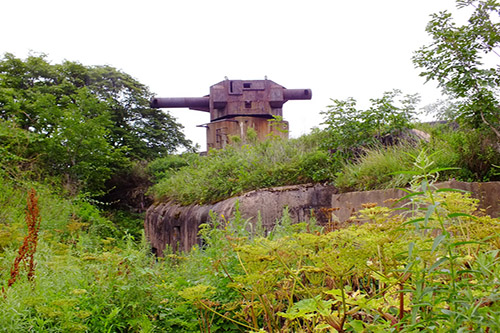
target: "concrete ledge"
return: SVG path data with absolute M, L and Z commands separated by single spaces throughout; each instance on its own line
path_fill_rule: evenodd
M 155 204 L 148 209 L 144 225 L 146 235 L 156 253 L 161 256 L 168 243 L 174 251 L 189 251 L 193 245 L 199 243 L 198 234 L 199 225 L 209 221 L 209 214 L 212 210 L 217 216 L 224 215 L 228 220 L 234 215 L 236 203 L 238 200 L 242 217 L 255 222 L 260 212 L 263 227 L 268 230 L 273 227 L 277 219 L 281 219 L 283 210 L 286 206 L 293 222 L 307 221 L 313 212 L 319 224 L 324 225 L 332 221 L 332 211 L 338 218 L 338 222 L 344 222 L 361 209 L 363 203 L 375 203 L 380 206 L 391 206 L 394 201 L 404 196 L 406 192 L 396 189 L 373 191 L 339 193 L 335 187 L 317 184 L 306 184 L 251 191 L 241 196 L 232 198 L 210 205 L 198 205 L 182 206 L 169 202 Z M 500 182 L 470 183 L 454 181 L 439 183 L 438 187 L 459 189 L 471 192 L 472 196 L 480 200 L 480 207 L 493 217 L 500 217 Z
M 376 203 L 378 206 L 391 207 L 396 200 L 408 194 L 400 189 L 390 189 L 386 190 L 381 190 L 343 193 L 332 195 L 331 207 L 336 209 L 335 214 L 341 223 L 347 220 L 362 208 L 362 204 L 369 203 Z M 480 200 L 480 208 L 485 209 L 488 215 L 495 217 L 500 216 L 500 182 L 482 182 L 484 183 L 472 182 L 448 181 L 437 184 L 436 187 L 441 188 L 452 188 L 471 192 L 471 196 Z
M 188 251 L 199 242 L 198 235 L 199 224 L 209 222 L 209 214 L 211 210 L 218 216 L 223 215 L 228 219 L 234 215 L 236 202 L 239 201 L 239 210 L 242 217 L 255 222 L 259 213 L 261 217 L 262 225 L 265 229 L 270 230 L 278 219 L 282 217 L 283 210 L 286 206 L 293 222 L 307 221 L 313 212 L 320 211 L 325 207 L 330 207 L 331 195 L 337 192 L 336 187 L 317 184 L 306 184 L 257 190 L 210 205 L 196 205 L 182 206 L 170 202 L 155 204 L 147 210 L 144 226 L 146 235 L 156 253 L 161 256 L 168 243 L 174 251 Z M 325 223 L 327 216 L 320 214 L 315 216 L 319 223 Z

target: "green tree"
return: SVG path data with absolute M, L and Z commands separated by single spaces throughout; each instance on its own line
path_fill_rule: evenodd
M 0 119 L 29 133 L 32 137 L 21 157 L 31 160 L 35 159 L 47 174 L 64 175 L 68 183 L 82 187 L 95 193 L 101 189 L 112 174 L 129 166 L 131 159 L 151 159 L 171 153 L 183 146 L 190 147 L 190 141 L 186 139 L 181 131 L 181 126 L 168 114 L 148 107 L 151 94 L 147 88 L 127 74 L 108 66 L 98 66 L 88 67 L 75 62 L 66 61 L 61 64 L 50 64 L 44 55 L 30 56 L 24 61 L 7 52 L 0 62 Z
M 381 98 L 370 99 L 371 105 L 368 109 L 364 110 L 358 109 L 356 100 L 352 97 L 345 100 L 332 100 L 333 104 L 329 106 L 327 111 L 322 112 L 324 119 L 323 124 L 327 126 L 326 129 L 327 135 L 325 139 L 325 144 L 335 155 L 341 159 L 347 159 L 357 155 L 360 147 L 364 147 L 372 145 L 378 142 L 384 136 L 388 134 L 395 134 L 406 128 L 411 127 L 411 122 L 414 118 L 416 113 L 416 106 L 419 100 L 419 95 L 408 95 L 402 96 L 401 91 L 396 89 L 390 92 L 385 92 Z
M 416 66 L 423 69 L 420 75 L 428 80 L 436 80 L 445 94 L 451 97 L 458 106 L 457 119 L 476 128 L 486 126 L 500 139 L 500 114 L 499 103 L 500 67 L 490 67 L 484 65 L 484 60 L 488 56 L 490 60 L 499 56 L 500 36 L 500 4 L 495 0 L 457 0 L 457 7 L 461 9 L 465 7 L 471 9 L 471 15 L 466 24 L 460 26 L 455 23 L 451 13 L 445 11 L 431 15 L 432 19 L 428 24 L 426 30 L 433 39 L 433 42 L 417 51 L 412 59 Z
M 153 96 L 148 88 L 127 74 L 109 66 L 87 66 L 74 62 L 66 61 L 61 64 L 51 65 L 46 59 L 46 55 L 30 56 L 24 61 L 7 52 L 0 64 L 0 118 L 14 119 L 22 128 L 50 134 L 54 119 L 58 119 L 60 110 L 75 102 L 75 97 L 83 87 L 109 113 L 112 124 L 108 140 L 114 147 L 126 148 L 129 156 L 140 158 L 151 159 L 174 152 L 180 147 L 190 148 L 191 142 L 185 138 L 181 131 L 182 127 L 170 114 L 149 107 L 149 99 Z
M 112 140 L 114 145 L 120 147 L 127 147 L 130 155 L 136 157 L 149 160 L 175 152 L 179 147 L 190 148 L 192 143 L 186 139 L 182 131 L 182 125 L 176 122 L 170 114 L 157 109 L 150 108 L 149 104 L 152 94 L 147 87 L 140 83 L 129 75 L 108 66 L 88 67 L 88 85 L 91 90 L 100 100 L 108 105 L 113 123 L 112 132 Z

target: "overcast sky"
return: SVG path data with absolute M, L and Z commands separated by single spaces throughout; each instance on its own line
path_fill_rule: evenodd
M 30 51 L 47 54 L 53 64 L 64 60 L 77 61 L 85 65 L 110 65 L 130 74 L 161 97 L 198 97 L 208 94 L 210 86 L 224 79 L 262 79 L 266 77 L 288 88 L 310 88 L 314 92 L 312 101 L 290 101 L 284 105 L 284 118 L 290 122 L 291 137 L 297 137 L 323 122 L 319 111 L 326 110 L 331 98 L 338 99 L 353 97 L 359 101 L 361 109 L 367 106 L 369 98 L 380 98 L 383 92 L 397 88 L 408 94 L 421 93 L 423 106 L 433 102 L 441 96 L 433 83 L 425 84 L 411 62 L 412 53 L 430 40 L 425 30 L 430 14 L 444 10 L 455 11 L 455 0 L 358 0 L 330 1 L 260 0 L 194 0 L 132 1 L 96 0 L 77 1 L 1 0 L 0 41 L 0 53 L 9 52 L 24 59 Z M 185 109 L 170 109 L 171 113 L 183 124 L 187 137 L 205 147 L 205 129 L 195 127 L 209 121 L 209 114 Z

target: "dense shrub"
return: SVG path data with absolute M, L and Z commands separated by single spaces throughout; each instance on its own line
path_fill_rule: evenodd
M 419 100 L 418 95 L 411 95 L 401 96 L 401 91 L 395 89 L 391 92 L 385 92 L 382 98 L 370 99 L 371 105 L 367 110 L 358 109 L 357 102 L 353 97 L 343 100 L 332 99 L 332 104 L 323 112 L 326 135 L 322 141 L 322 146 L 330 151 L 334 157 L 335 162 L 340 163 L 357 158 L 361 153 L 362 149 L 380 144 L 382 138 L 388 135 L 392 136 L 400 134 L 404 130 L 412 127 L 412 122 L 415 118 L 416 112 L 416 106 Z
M 497 138 L 488 130 L 475 130 L 471 129 L 466 131 L 459 131 L 449 134 L 450 138 L 450 144 L 458 156 L 457 165 L 462 168 L 462 172 L 461 177 L 465 179 L 483 181 L 498 180 L 499 178 L 496 172 L 494 165 L 500 165 L 500 144 Z

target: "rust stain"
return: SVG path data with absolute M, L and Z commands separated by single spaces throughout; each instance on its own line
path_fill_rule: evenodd
M 199 126 L 207 127 L 207 149 L 212 148 L 219 149 L 223 148 L 230 142 L 232 137 L 237 137 L 246 142 L 249 127 L 257 131 L 257 139 L 261 141 L 272 135 L 288 138 L 288 122 L 282 120 L 274 121 L 274 127 L 268 120 L 283 116 L 283 104 L 290 100 L 310 100 L 313 92 L 309 89 L 287 89 L 270 80 L 226 80 L 210 86 L 210 94 L 203 97 L 185 97 L 165 98 L 155 97 L 151 99 L 151 108 L 186 108 L 210 113 L 210 123 Z

